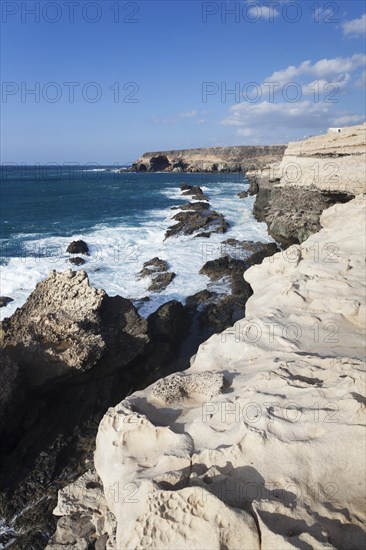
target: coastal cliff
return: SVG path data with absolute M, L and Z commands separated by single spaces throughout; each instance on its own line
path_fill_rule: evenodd
M 281 160 L 285 150 L 286 146 L 282 145 L 275 145 L 271 146 L 245 146 L 219 147 L 150 152 L 144 154 L 132 165 L 132 169 L 138 171 L 148 171 L 153 172 L 157 171 L 178 172 L 246 172 L 247 170 L 260 169 L 266 166 L 270 163 L 276 162 Z
M 255 292 L 247 303 L 246 317 L 219 335 L 214 335 L 200 347 L 189 370 L 164 378 L 143 391 L 135 393 L 107 412 L 99 427 L 93 468 L 72 485 L 60 491 L 55 514 L 62 516 L 49 550 L 61 550 L 68 542 L 71 547 L 86 548 L 91 540 L 97 540 L 100 548 L 116 549 L 125 548 L 224 548 L 232 549 L 313 548 L 362 549 L 364 538 L 362 520 L 365 503 L 364 471 L 365 467 L 364 386 L 365 275 L 364 267 L 366 199 L 360 195 L 346 204 L 336 204 L 321 215 L 322 230 L 304 242 L 265 260 L 244 274 Z
M 284 246 L 301 242 L 320 229 L 320 214 L 328 207 L 339 202 L 346 202 L 358 194 L 366 192 L 366 124 L 343 128 L 340 133 L 330 133 L 289 144 L 280 162 L 272 164 L 263 169 L 250 171 L 245 175 L 251 184 L 250 193 L 257 194 L 254 210 L 256 219 L 267 222 L 269 233 Z
M 245 284 L 249 283 L 253 293 L 246 303 L 245 317 L 200 345 L 189 369 L 162 379 L 142 391 L 136 392 L 108 410 L 99 426 L 93 464 L 78 480 L 60 491 L 55 514 L 61 518 L 48 550 L 60 550 L 66 546 L 85 548 L 93 542 L 98 549 L 140 548 L 281 549 L 310 548 L 362 549 L 365 535 L 362 522 L 365 499 L 364 472 L 365 468 L 364 391 L 365 270 L 366 200 L 363 194 L 364 126 L 346 130 L 342 137 L 330 135 L 289 146 L 281 163 L 250 175 L 250 193 L 257 193 L 256 209 L 274 233 L 276 229 L 289 247 L 244 271 Z M 338 160 L 340 178 L 334 182 L 308 178 L 314 158 L 322 163 L 326 154 Z M 295 184 L 278 175 L 291 159 L 304 169 L 304 177 Z M 304 223 L 313 214 L 313 226 Z
M 207 261 L 199 271 L 207 277 L 207 287 L 187 298 L 185 305 L 173 299 L 144 319 L 130 300 L 91 287 L 86 271 L 53 272 L 37 286 L 24 305 L 0 325 L 1 358 L 0 435 L 2 439 L 0 481 L 0 544 L 18 550 L 68 550 L 112 550 L 144 548 L 245 549 L 326 548 L 356 550 L 363 548 L 362 511 L 364 507 L 364 388 L 365 272 L 364 268 L 366 199 L 363 195 L 365 125 L 344 130 L 344 136 L 330 135 L 289 145 L 283 161 L 249 174 L 250 188 L 238 194 L 238 207 L 256 193 L 255 211 L 284 246 L 224 236 L 229 224 L 200 187 L 182 184 L 180 196 L 186 202 L 174 208 L 164 243 L 180 237 L 210 240 L 222 233 L 221 256 Z M 310 165 L 296 184 L 278 176 L 279 168 L 312 160 L 323 156 L 346 160 L 340 167 L 341 179 L 331 185 L 309 180 Z M 147 279 L 154 292 L 164 292 L 175 276 L 169 263 L 156 256 L 145 262 L 135 276 Z M 91 253 L 86 242 L 78 240 L 67 246 L 72 255 Z

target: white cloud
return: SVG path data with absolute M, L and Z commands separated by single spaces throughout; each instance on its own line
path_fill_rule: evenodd
M 365 66 L 366 58 L 365 54 L 355 54 L 348 57 L 325 58 L 315 62 L 308 60 L 275 72 L 260 85 L 261 96 L 254 94 L 259 99 L 247 97 L 241 102 L 231 106 L 227 115 L 220 123 L 225 126 L 231 127 L 236 135 L 245 138 L 246 143 L 273 143 L 286 142 L 290 139 L 300 139 L 305 135 L 322 133 L 330 127 L 357 124 L 363 122 L 366 117 L 353 111 L 341 109 L 340 102 L 343 95 L 352 86 L 360 85 L 365 80 L 366 74 L 360 75 L 360 68 Z
M 319 96 L 325 95 L 331 99 L 337 98 L 338 93 L 345 90 L 350 79 L 351 78 L 349 73 L 344 73 L 331 80 L 323 80 L 325 79 L 316 80 L 302 86 L 302 91 L 304 95 L 312 95 L 315 100 L 319 100 Z
M 244 103 L 235 105 L 230 108 L 229 115 L 221 124 L 234 127 L 236 135 L 246 138 L 246 143 L 275 143 L 286 142 L 292 139 L 299 139 L 306 135 L 312 135 L 324 132 L 330 127 L 357 124 L 363 122 L 366 117 L 347 111 L 335 112 L 334 105 L 326 105 L 322 103 L 316 103 L 306 100 L 295 104 L 283 103 L 271 103 L 266 101 L 256 104 Z M 250 130 L 255 127 L 255 131 Z
M 366 68 L 355 83 L 355 87 L 363 89 L 366 88 Z
M 366 34 L 366 13 L 356 19 L 354 19 L 349 21 L 345 21 L 342 25 L 344 35 L 350 37 L 355 37 L 362 36 Z
M 363 123 L 365 120 L 365 116 L 361 115 L 344 115 L 334 119 L 335 126 L 342 126 L 358 124 Z
M 296 66 L 290 66 L 285 69 L 275 72 L 270 76 L 265 79 L 265 82 L 272 82 L 287 83 L 292 81 L 297 77 L 308 75 L 318 78 L 333 77 L 342 73 L 351 72 L 364 65 L 366 61 L 366 54 L 354 54 L 353 56 L 344 58 L 340 57 L 329 59 L 322 59 L 313 64 L 309 59 Z
M 181 124 L 184 119 L 192 119 L 196 117 L 201 114 L 201 117 L 206 111 L 200 112 L 196 110 L 191 110 L 193 111 L 182 112 L 177 115 L 173 117 L 163 117 L 155 115 L 152 118 L 153 123 L 157 125 L 170 125 Z

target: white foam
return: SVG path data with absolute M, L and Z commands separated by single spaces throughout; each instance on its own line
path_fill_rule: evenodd
M 214 234 L 208 239 L 191 236 L 172 237 L 164 240 L 166 229 L 175 222 L 170 219 L 178 212 L 170 209 L 152 210 L 149 214 L 148 219 L 133 227 L 121 223 L 116 226 L 100 224 L 87 234 L 64 237 L 48 237 L 25 243 L 26 255 L 22 258 L 11 258 L 6 266 L 2 266 L 1 285 L 1 295 L 14 297 L 14 301 L 0 310 L 2 318 L 7 317 L 23 304 L 37 283 L 46 277 L 52 269 L 62 271 L 69 268 L 76 269 L 85 269 L 93 286 L 105 289 L 109 295 L 120 295 L 132 299 L 139 299 L 149 295 L 148 288 L 151 282 L 149 278 L 139 279 L 135 276 L 142 269 L 143 263 L 156 256 L 168 262 L 171 270 L 176 273 L 176 277 L 163 293 L 151 295 L 150 301 L 144 303 L 140 309 L 142 315 L 147 316 L 164 303 L 173 299 L 184 301 L 186 297 L 204 289 L 209 281 L 207 277 L 199 274 L 199 270 L 206 261 L 221 257 L 221 242 L 229 238 L 267 242 L 272 241 L 267 232 L 266 224 L 257 222 L 252 215 L 254 197 L 239 199 L 236 193 L 248 189 L 246 184 L 236 182 L 214 183 L 203 188 L 209 197 L 211 207 L 224 215 L 226 220 L 230 223 L 230 228 L 226 234 Z M 65 252 L 69 242 L 82 238 L 88 243 L 90 250 L 90 257 L 85 257 L 86 265 L 77 268 L 68 262 L 70 255 Z M 161 190 L 164 194 L 177 200 L 177 207 L 182 200 L 190 200 L 174 190 Z

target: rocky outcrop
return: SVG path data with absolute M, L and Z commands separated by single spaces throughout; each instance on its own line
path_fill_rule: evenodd
M 358 194 L 366 192 L 366 165 L 365 160 L 366 152 L 366 124 L 342 129 L 341 133 L 332 133 L 289 144 L 281 162 L 269 166 L 262 170 L 247 173 L 247 177 L 250 182 L 249 194 L 258 193 L 254 208 L 254 214 L 259 221 L 266 221 L 271 235 L 285 246 L 301 242 L 320 229 L 320 216 L 323 211 L 338 202 L 346 202 Z
M 204 194 L 201 188 L 197 186 L 189 186 L 183 183 L 181 186 L 182 195 L 187 196 L 191 196 L 193 200 L 199 201 L 182 205 L 181 211 L 174 215 L 172 219 L 178 222 L 167 229 L 165 236 L 166 239 L 173 236 L 190 235 L 197 233 L 195 237 L 208 237 L 213 233 L 225 233 L 229 226 L 223 215 L 211 209 L 208 201 L 208 197 Z M 205 229 L 207 231 L 200 231 Z
M 164 260 L 162 260 L 156 257 L 148 261 L 143 264 L 143 269 L 139 272 L 138 276 L 141 278 L 150 277 L 152 282 L 148 288 L 148 291 L 153 292 L 160 292 L 164 291 L 167 287 L 175 278 L 176 274 L 168 271 L 168 263 Z
M 182 305 L 176 302 L 166 304 L 146 320 L 140 317 L 130 301 L 118 296 L 110 297 L 103 291 L 90 287 L 86 273 L 67 271 L 63 273 L 52 272 L 46 280 L 39 283 L 25 304 L 1 324 L 0 405 L 0 547 L 13 541 L 11 547 L 15 550 L 42 550 L 56 527 L 52 511 L 56 504 L 57 491 L 93 466 L 91 460 L 98 425 L 107 408 L 135 389 L 144 387 L 172 370 L 189 329 L 190 319 Z M 92 532 L 84 516 L 73 536 L 77 538 Z M 62 541 L 71 544 L 71 532 Z
M 85 514 L 98 544 L 110 550 L 124 548 L 218 548 L 255 550 L 313 548 L 352 550 L 363 548 L 365 532 L 362 522 L 365 507 L 364 348 L 365 313 L 364 294 L 365 274 L 364 263 L 366 198 L 358 197 L 345 204 L 336 204 L 321 215 L 322 230 L 299 245 L 295 245 L 245 272 L 245 277 L 255 293 L 247 302 L 246 318 L 203 344 L 186 372 L 174 374 L 131 396 L 109 409 L 99 426 L 94 465 L 103 487 L 103 494 L 98 478 L 80 479 L 79 489 L 74 485 L 60 493 L 56 513 L 63 516 L 49 549 L 60 550 L 58 545 L 74 518 L 79 522 L 77 544 L 86 549 L 89 534 L 84 535 L 80 519 Z M 337 245 L 329 255 L 328 243 Z
M 87 275 L 84 271 L 76 272 L 69 270 L 62 273 L 52 272 L 47 279 L 39 283 L 24 305 L 2 323 L 1 345 L 18 364 L 22 365 L 29 384 L 36 385 L 42 384 L 47 380 L 69 375 L 76 370 L 83 372 L 90 370 L 103 358 L 103 369 L 117 364 L 121 367 L 142 353 L 149 340 L 146 323 L 139 315 L 130 301 L 120 297 L 109 297 L 104 291 L 90 287 Z
M 89 255 L 89 248 L 86 242 L 82 240 L 77 240 L 79 241 L 74 241 L 69 244 L 66 250 L 67 253 Z
M 201 268 L 200 273 L 208 276 L 213 284 L 208 283 L 208 289 L 188 298 L 187 305 L 188 310 L 195 313 L 202 337 L 202 342 L 215 333 L 219 333 L 231 326 L 235 322 L 245 316 L 246 302 L 252 294 L 251 286 L 244 279 L 244 272 L 251 266 L 262 262 L 264 258 L 275 254 L 279 249 L 275 243 L 265 243 L 249 241 L 239 241 L 235 239 L 228 239 L 221 244 L 221 256 L 214 260 L 209 261 Z
M 284 145 L 274 145 L 272 146 L 248 146 L 220 147 L 165 151 L 161 152 L 145 153 L 132 165 L 132 169 L 138 171 L 153 171 L 194 172 L 245 172 L 252 169 L 259 169 L 273 162 L 279 161 L 281 159 L 285 149 Z

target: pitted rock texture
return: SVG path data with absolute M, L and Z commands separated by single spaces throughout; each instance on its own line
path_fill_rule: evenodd
M 224 377 L 221 373 L 205 372 L 196 374 L 174 374 L 157 382 L 154 388 L 154 396 L 167 404 L 180 404 L 186 400 L 193 399 L 198 396 L 199 399 L 210 399 L 219 394 L 223 388 L 224 382 Z

